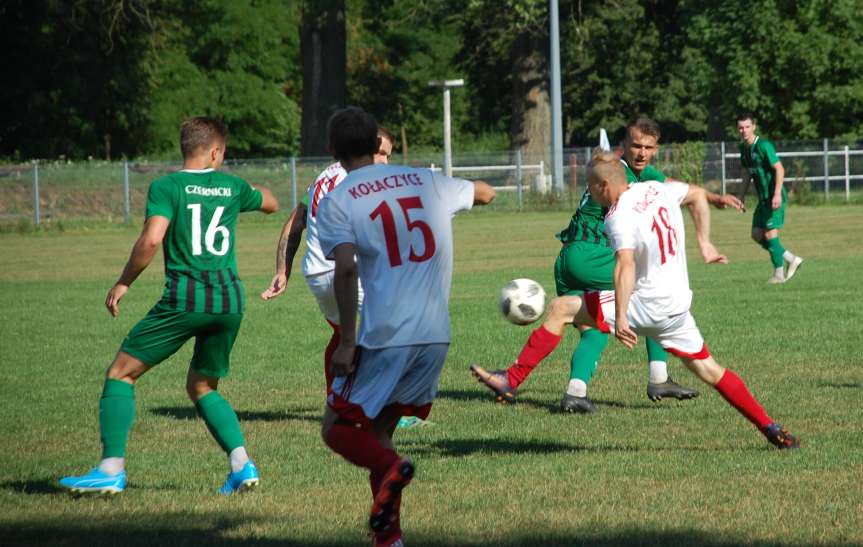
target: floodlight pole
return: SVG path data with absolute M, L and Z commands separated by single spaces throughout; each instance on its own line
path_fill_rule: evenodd
M 551 86 L 552 146 L 552 162 L 553 184 L 556 192 L 563 192 L 563 176 L 562 117 L 561 94 L 560 63 L 559 29 L 558 0 L 550 0 L 550 16 Z
M 444 171 L 447 176 L 452 176 L 452 161 L 451 138 L 451 108 L 450 89 L 454 87 L 460 87 L 464 85 L 464 79 L 458 79 L 456 80 L 437 80 L 429 81 L 428 85 L 432 87 L 441 87 L 443 91 L 444 125 Z

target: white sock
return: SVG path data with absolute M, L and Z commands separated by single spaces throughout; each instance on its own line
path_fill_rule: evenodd
M 781 278 L 779 279 L 784 279 L 784 267 L 779 267 L 774 269 L 774 277 Z
M 663 383 L 668 380 L 667 365 L 666 361 L 659 361 L 653 360 L 649 362 L 649 382 L 656 384 Z
M 125 458 L 121 457 L 109 457 L 101 460 L 98 467 L 103 472 L 111 475 L 115 475 L 123 471 L 125 467 Z
M 229 462 L 232 472 L 240 472 L 249 460 L 249 457 L 244 446 L 233 449 L 229 456 Z
M 566 393 L 571 396 L 580 397 L 586 397 L 587 393 L 587 384 L 583 380 L 577 379 L 571 379 L 566 390 Z
M 795 258 L 798 258 L 794 254 L 787 250 L 786 250 L 783 255 L 783 259 L 788 263 L 792 262 Z

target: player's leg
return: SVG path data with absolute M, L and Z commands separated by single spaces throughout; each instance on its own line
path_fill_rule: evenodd
M 134 386 L 137 380 L 151 368 L 176 352 L 190 336 L 182 314 L 158 303 L 144 318 L 135 325 L 126 337 L 107 371 L 99 404 L 99 415 L 100 433 L 103 449 L 100 464 L 88 473 L 80 476 L 69 476 L 60 480 L 60 486 L 77 493 L 117 493 L 123 491 L 126 485 L 125 454 L 128 438 L 135 416 Z
M 502 402 L 513 402 L 515 390 L 539 363 L 549 355 L 558 345 L 567 325 L 575 324 L 595 326 L 593 319 L 582 304 L 582 298 L 577 295 L 555 297 L 550 303 L 543 324 L 532 332 L 515 361 L 506 371 L 490 372 L 476 365 L 471 365 L 471 371 L 483 384 L 496 393 L 498 400 Z
M 608 335 L 595 328 L 580 325 L 578 327 L 581 337 L 571 359 L 570 379 L 560 405 L 561 411 L 575 413 L 595 413 L 596 408 L 587 396 L 587 386 L 595 371 L 599 360 L 608 340 Z
M 230 469 L 225 482 L 218 492 L 228 495 L 254 488 L 259 482 L 258 472 L 245 447 L 245 441 L 237 415 L 230 403 L 217 391 L 219 379 L 227 375 L 230 368 L 230 355 L 242 321 L 242 314 L 210 314 L 194 313 L 189 318 L 198 332 L 193 356 L 187 376 L 187 393 L 211 434 L 226 455 Z
M 675 382 L 668 374 L 667 367 L 668 355 L 658 342 L 647 336 L 646 343 L 648 358 L 648 375 L 647 396 L 652 401 L 657 402 L 665 398 L 675 398 L 679 400 L 691 399 L 699 395 L 697 390 L 682 386 Z
M 776 271 L 783 271 L 782 280 L 787 281 L 793 277 L 803 262 L 803 259 L 785 248 L 780 241 L 779 234 L 780 230 L 784 227 L 784 216 L 786 204 L 783 202 L 781 206 L 777 209 L 771 210 L 769 217 L 766 222 L 767 231 L 764 233 L 767 240 L 771 257 L 771 261 Z
M 682 359 L 684 365 L 704 382 L 714 387 L 722 397 L 752 423 L 775 445 L 780 448 L 795 448 L 799 446 L 798 440 L 770 418 L 739 376 L 718 364 L 709 352 L 691 314 L 687 313 L 679 316 L 669 318 L 659 323 L 659 333 L 658 338 L 665 348 Z

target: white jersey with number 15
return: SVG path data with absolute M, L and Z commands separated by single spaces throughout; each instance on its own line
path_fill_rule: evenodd
M 474 185 L 469 181 L 447 177 L 428 170 L 394 165 L 370 165 L 351 172 L 319 207 L 319 237 L 324 254 L 331 259 L 334 248 L 343 242 L 355 245 L 360 279 L 365 293 L 365 300 L 361 315 L 358 345 L 368 348 L 377 348 L 450 342 L 450 325 L 448 307 L 453 261 L 452 217 L 457 211 L 471 209 L 474 199 Z
M 685 237 L 684 224 L 680 206 L 688 191 L 688 184 L 651 181 L 632 185 L 621 196 L 618 202 L 608 212 L 605 221 L 605 228 L 611 247 L 616 251 L 623 249 L 633 249 L 636 267 L 634 292 L 650 314 L 655 317 L 675 315 L 689 311 L 693 294 L 689 287 L 685 250 Z

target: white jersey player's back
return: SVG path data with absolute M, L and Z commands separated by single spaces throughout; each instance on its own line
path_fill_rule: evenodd
M 355 244 L 359 275 L 366 295 L 362 312 L 358 344 L 368 348 L 376 348 L 435 343 L 448 343 L 450 339 L 448 306 L 452 269 L 452 217 L 457 211 L 471 208 L 474 198 L 474 185 L 467 181 L 434 174 L 429 170 L 393 165 L 370 165 L 354 171 L 323 201 L 319 210 L 320 228 L 319 236 L 324 253 L 329 257 L 338 244 L 347 243 Z
M 688 191 L 688 185 L 680 183 L 661 183 L 654 181 L 631 185 L 621 196 L 617 204 L 610 209 L 606 217 L 605 226 L 612 248 L 616 251 L 623 249 L 633 249 L 636 267 L 634 292 L 653 315 L 674 315 L 688 311 L 691 303 L 692 295 L 689 285 L 685 251 L 685 230 L 680 205 Z
M 328 166 L 309 187 L 307 193 L 308 206 L 306 216 L 306 251 L 302 264 L 303 276 L 314 275 L 334 270 L 334 262 L 326 259 L 319 242 L 318 235 L 318 211 L 321 200 L 339 184 L 343 181 L 347 173 L 338 161 Z

